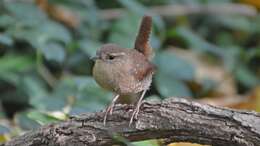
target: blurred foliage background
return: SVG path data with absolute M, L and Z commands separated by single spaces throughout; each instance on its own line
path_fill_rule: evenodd
M 181 98 L 188 98 L 216 105 L 260 111 L 260 16 L 258 11 L 260 4 L 259 0 L 152 0 L 113 0 L 109 1 L 93 0 L 0 0 L 0 7 L 0 141 L 3 142 L 30 129 L 36 128 L 43 124 L 66 119 L 69 115 L 103 110 L 111 100 L 113 94 L 102 89 L 96 84 L 91 75 L 93 63 L 90 59 L 101 45 L 105 43 L 115 43 L 127 48 L 132 48 L 141 18 L 145 13 L 154 16 L 154 25 L 151 43 L 156 53 L 154 60 L 157 69 L 151 89 L 147 95 L 147 99 L 162 99 L 174 96 Z M 158 145 L 155 141 L 135 143 L 135 145 Z

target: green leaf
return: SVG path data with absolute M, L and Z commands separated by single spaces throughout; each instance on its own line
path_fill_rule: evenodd
M 134 47 L 134 43 L 136 35 L 138 32 L 139 23 L 140 17 L 139 17 L 136 15 L 131 14 L 127 14 L 127 16 L 123 17 L 117 21 L 116 21 L 112 27 L 112 29 L 111 33 L 109 37 L 109 42 L 118 44 L 119 45 L 125 48 L 132 48 Z
M 236 70 L 236 76 L 237 80 L 247 87 L 250 88 L 256 87 L 255 86 L 260 84 L 260 82 L 259 77 L 258 79 L 254 73 L 253 75 L 253 71 L 252 73 L 246 66 L 240 65 L 242 66 L 238 66 L 238 68 Z
M 71 40 L 71 36 L 69 31 L 62 25 L 58 23 L 50 21 L 47 22 L 43 24 L 38 26 L 37 29 L 39 32 L 42 38 L 43 37 L 47 38 L 47 41 L 53 40 L 56 41 L 60 41 L 64 43 L 69 43 Z
M 209 43 L 200 36 L 191 30 L 187 27 L 177 27 L 176 30 L 177 35 L 181 36 L 184 40 L 186 40 L 191 49 L 194 49 L 195 51 L 202 52 L 208 52 L 223 58 L 225 52 L 221 51 L 222 49 L 214 45 Z
M 140 17 L 141 17 L 146 14 L 149 14 L 149 9 L 142 5 L 142 4 L 135 0 L 118 0 L 123 6 L 127 8 L 134 14 L 139 16 Z M 154 14 L 152 15 L 153 17 L 153 21 L 155 25 L 158 29 L 158 31 L 161 36 L 161 38 L 164 37 L 165 30 L 165 26 L 164 22 L 161 18 L 160 16 Z M 132 26 L 128 28 L 134 27 Z M 127 18 L 129 17 L 124 17 Z M 139 21 L 141 20 L 140 18 Z M 151 16 L 151 13 L 150 14 Z
M 218 35 L 217 35 L 215 40 L 217 45 L 222 46 L 220 47 L 231 46 L 235 44 L 235 40 L 234 35 L 233 37 L 231 33 L 226 31 L 221 31 L 223 32 L 219 32 Z
M 177 79 L 173 76 L 168 74 L 165 74 L 161 72 L 157 72 L 157 74 L 155 76 L 155 84 L 157 89 L 160 94 L 161 95 L 165 97 L 172 97 L 174 96 L 179 97 L 191 97 L 192 95 L 191 91 L 190 90 L 185 83 Z
M 232 70 L 234 66 L 234 61 L 237 61 L 234 59 L 236 59 L 239 52 L 239 47 L 235 46 L 231 46 L 223 48 L 210 43 L 205 40 L 200 36 L 196 33 L 191 30 L 187 27 L 177 27 L 176 30 L 176 34 L 182 37 L 186 41 L 190 48 L 200 53 L 209 53 L 216 57 L 221 61 L 223 61 L 224 64 L 226 68 Z
M 29 102 L 34 108 L 39 110 L 42 111 L 61 111 L 67 104 L 67 97 L 71 96 L 74 94 L 75 88 L 73 85 L 63 85 L 65 84 L 62 79 L 59 84 L 56 86 L 55 87 L 53 92 L 51 93 L 47 93 L 44 91 L 40 94 L 37 95 L 32 98 L 30 98 Z M 56 89 L 61 87 L 62 86 L 66 86 L 66 88 L 58 89 Z M 43 90 L 44 90 L 44 87 L 40 87 L 42 91 Z M 31 88 L 30 88 L 28 89 L 35 90 Z
M 102 33 L 107 24 L 107 22 L 101 19 L 98 14 L 99 12 L 99 10 L 95 0 L 88 0 L 86 1 L 79 1 L 80 5 L 80 7 L 76 8 L 77 9 L 73 11 L 77 11 L 80 17 L 81 22 L 86 25 L 82 25 L 79 29 L 79 33 L 86 37 L 87 34 L 88 38 L 89 38 L 93 40 L 97 40 L 101 38 Z M 87 24 L 87 28 L 86 26 Z
M 43 111 L 59 111 L 63 110 L 64 107 L 68 105 L 68 99 L 72 97 L 76 99 L 72 106 L 72 110 L 71 113 L 76 114 L 74 113 L 79 113 L 89 111 L 97 111 L 102 109 L 111 101 L 113 96 L 111 92 L 106 91 L 100 88 L 96 83 L 92 77 L 82 76 L 77 76 L 75 77 L 64 77 L 58 84 L 54 89 L 53 93 L 50 94 L 46 96 L 43 96 L 35 98 L 30 98 L 30 104 L 34 106 L 36 108 Z
M 209 4 L 223 4 L 224 3 L 225 4 L 230 3 L 233 1 L 231 0 L 217 0 L 219 1 L 213 0 L 205 0 L 207 1 L 202 1 Z M 202 0 L 198 0 L 200 1 Z
M 15 114 L 14 120 L 17 125 L 22 129 L 25 130 L 29 130 L 38 128 L 41 125 L 39 124 L 38 123 L 27 116 L 28 112 L 27 110 L 26 112 L 22 112 Z
M 79 113 L 89 111 L 97 111 L 103 109 L 112 99 L 113 95 L 109 92 L 102 89 L 97 84 L 92 77 L 84 76 L 76 76 L 74 77 L 66 78 L 58 85 L 53 94 L 53 96 L 60 98 L 69 97 L 75 97 L 76 100 L 72 107 L 72 109 L 71 113 L 76 114 L 74 113 Z
M 18 82 L 19 77 L 18 73 L 27 71 L 34 67 L 34 65 L 35 65 L 33 61 L 30 57 L 26 56 L 16 55 L 12 54 L 14 55 L 5 55 L 4 57 L 0 58 L 0 79 L 17 84 Z
M 47 60 L 56 61 L 60 63 L 62 63 L 64 61 L 65 57 L 65 53 L 64 49 L 61 45 L 57 43 L 51 42 L 52 43 L 47 43 L 41 46 L 43 47 L 40 48 L 43 53 L 43 54 Z
M 10 132 L 10 129 L 2 125 L 0 125 L 0 135 L 3 135 Z
M 9 12 L 18 19 L 18 23 L 19 21 L 22 25 L 33 26 L 38 25 L 45 21 L 47 17 L 44 12 L 39 9 L 35 4 L 26 2 L 6 2 L 6 7 Z
M 126 7 L 133 12 L 141 14 L 144 14 L 146 10 L 146 8 L 136 1 L 134 0 L 128 1 L 130 0 L 118 0 L 122 5 Z
M 0 27 L 7 27 L 14 24 L 15 23 L 15 19 L 12 17 L 8 15 L 2 14 L 0 16 Z
M 194 67 L 188 62 L 175 55 L 173 52 L 168 51 L 164 51 L 162 52 L 158 52 L 156 56 L 155 57 L 155 62 L 156 66 L 158 69 L 158 71 L 163 73 L 167 75 L 173 76 L 175 79 L 184 80 L 191 80 L 194 78 L 195 72 Z
M 31 44 L 33 47 L 37 49 L 45 46 L 47 43 L 52 42 L 57 42 L 57 41 L 65 44 L 69 43 L 71 41 L 71 37 L 69 32 L 65 27 L 60 24 L 51 21 L 47 21 L 46 19 L 46 21 L 36 26 L 28 28 L 20 27 L 11 27 L 6 33 L 14 37 L 15 39 L 24 40 Z
M 260 57 L 260 47 L 255 47 L 257 48 L 251 48 L 247 50 L 246 51 L 246 55 L 245 53 L 246 57 L 246 61 L 250 61 L 249 60 L 254 58 L 255 57 Z
M 66 105 L 67 104 L 66 97 L 60 98 L 54 97 L 50 95 L 46 96 L 44 96 L 38 97 L 30 98 L 30 104 L 36 109 L 43 111 L 61 111 Z
M 106 91 L 103 89 L 98 85 L 97 84 L 92 77 L 76 77 L 72 80 L 74 80 L 77 86 L 77 87 L 76 101 L 71 112 L 72 113 L 80 113 L 86 111 L 98 111 L 104 109 L 108 103 L 112 100 L 113 96 L 111 92 Z
M 250 33 L 256 30 L 256 24 L 249 19 L 250 18 L 243 16 L 245 17 L 241 16 L 226 16 L 220 15 L 222 16 L 217 16 L 213 19 L 211 20 L 218 24 L 225 26 L 227 28 L 234 30 L 249 32 Z
M 18 71 L 20 72 L 25 71 L 29 69 L 34 65 L 33 61 L 30 57 L 26 56 L 16 55 L 5 55 L 4 57 L 0 58 L 0 73 L 10 71 L 14 72 L 18 72 Z
M 133 141 L 133 145 L 136 146 L 160 146 L 160 143 L 159 145 L 158 140 L 144 140 L 146 141 L 134 142 Z
M 9 36 L 4 34 L 0 34 L 0 44 L 5 44 L 3 45 L 11 46 L 13 43 L 13 39 Z
M 21 79 L 22 84 L 21 82 L 20 87 L 24 92 L 31 98 L 36 98 L 41 97 L 49 95 L 48 94 L 46 87 L 43 83 L 42 80 L 41 80 L 35 76 L 29 75 L 25 76 Z
M 84 39 L 85 40 L 80 40 L 79 43 L 80 49 L 84 52 L 89 56 L 91 57 L 95 56 L 96 52 L 101 46 L 102 45 L 101 43 L 96 41 L 92 41 Z
M 31 119 L 37 121 L 40 125 L 44 125 L 46 124 L 55 122 L 60 121 L 60 120 L 54 117 L 42 112 L 36 111 L 32 111 L 28 112 L 27 116 Z
M 136 15 L 132 13 L 127 13 L 126 15 L 117 21 L 113 24 L 111 33 L 109 37 L 109 42 L 118 44 L 119 45 L 125 48 L 133 48 L 136 37 L 137 34 L 139 30 L 139 26 L 142 18 L 142 16 Z M 160 41 L 161 42 L 157 36 L 156 37 L 152 31 L 150 38 L 151 47 L 152 46 L 155 48 L 159 48 L 161 45 Z M 160 33 L 163 33 L 163 30 L 161 30 Z
M 257 34 L 258 33 L 260 32 L 260 16 L 258 15 L 253 19 L 255 20 L 254 24 L 255 22 L 255 28 L 256 26 L 255 30 Z

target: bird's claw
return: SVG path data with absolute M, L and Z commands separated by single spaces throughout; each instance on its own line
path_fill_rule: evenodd
M 107 108 L 105 112 L 105 115 L 103 121 L 104 127 L 106 124 L 106 119 L 107 121 L 108 112 L 111 116 L 113 113 L 113 109 L 116 101 L 119 97 L 119 95 L 116 95 L 112 101 L 112 102 Z
M 138 118 L 139 110 L 140 112 L 140 107 L 142 103 L 142 102 L 138 104 L 137 105 L 137 106 L 134 110 L 132 115 L 130 119 L 129 125 L 130 127 L 133 122 L 133 120 Z
M 111 116 L 113 113 L 113 109 L 114 105 L 111 105 L 106 109 L 105 114 L 103 121 L 104 127 L 106 124 L 106 119 L 107 121 L 108 112 Z

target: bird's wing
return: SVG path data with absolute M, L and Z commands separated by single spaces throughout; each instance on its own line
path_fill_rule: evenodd
M 155 66 L 151 63 L 145 58 L 137 58 L 139 59 L 135 59 L 134 61 L 132 73 L 134 76 L 138 81 L 142 81 L 146 76 L 154 72 L 155 70 Z

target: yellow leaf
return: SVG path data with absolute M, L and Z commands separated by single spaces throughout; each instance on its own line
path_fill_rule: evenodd
M 0 143 L 3 143 L 9 140 L 10 140 L 10 136 L 7 134 L 4 134 L 0 135 Z
M 260 86 L 259 86 L 255 88 L 254 92 L 256 100 L 256 109 L 254 109 L 258 112 L 260 112 Z
M 241 0 L 241 2 L 251 5 L 259 9 L 260 9 L 260 0 Z

